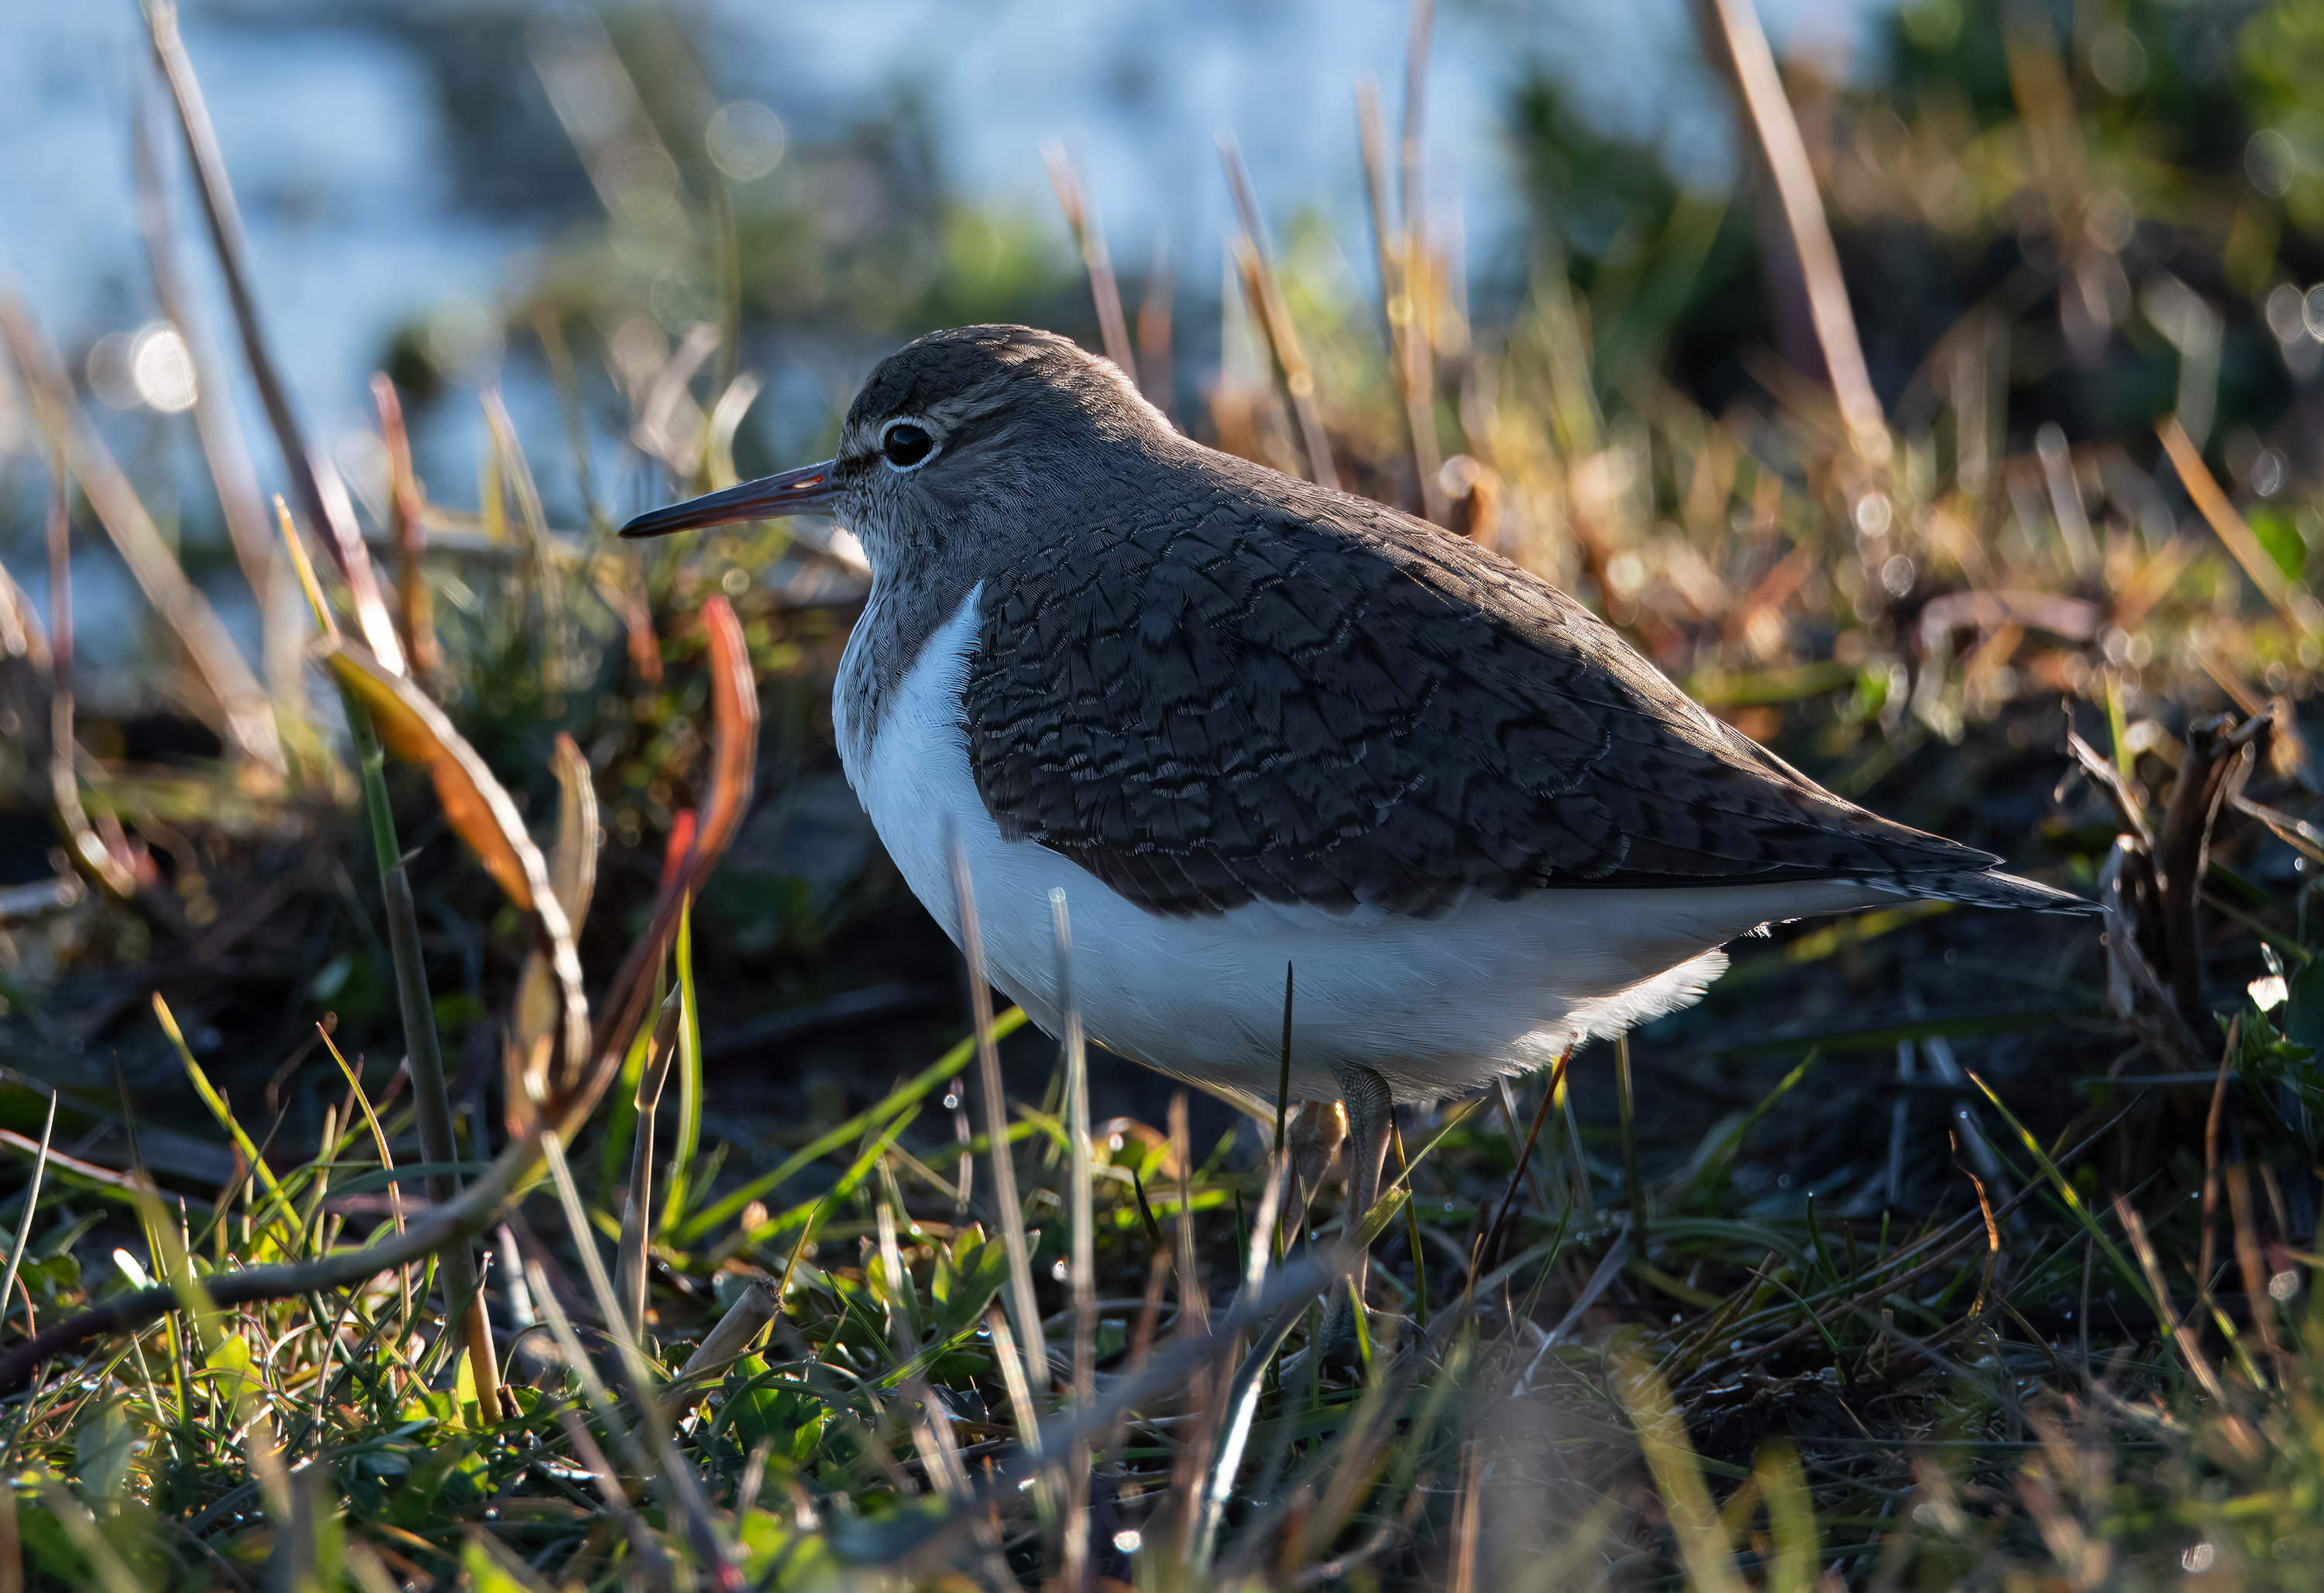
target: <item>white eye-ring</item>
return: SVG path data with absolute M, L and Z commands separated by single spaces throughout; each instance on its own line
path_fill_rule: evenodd
M 900 473 L 915 469 L 932 456 L 936 447 L 936 440 L 927 429 L 916 420 L 900 418 L 889 422 L 883 429 L 880 446 L 881 456 L 889 467 Z

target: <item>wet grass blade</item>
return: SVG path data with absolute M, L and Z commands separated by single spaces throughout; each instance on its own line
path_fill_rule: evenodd
M 1752 1130 L 1764 1121 L 1778 1102 L 1800 1083 L 1822 1054 L 1820 1048 L 1812 1050 L 1755 1105 L 1749 1114 L 1738 1123 L 1708 1152 L 1671 1195 L 1667 1204 L 1671 1210 L 1683 1210 L 1698 1189 L 1716 1189 Z
M 836 1205 L 851 1197 L 893 1147 L 894 1143 L 917 1117 L 917 1110 L 908 1110 L 884 1127 L 860 1153 L 855 1160 L 826 1192 L 809 1206 L 803 1228 L 779 1280 L 780 1288 L 787 1295 L 799 1263 L 815 1243 L 825 1219 Z M 743 1236 L 754 1242 L 787 1224 L 788 1217 L 770 1221 L 768 1234 Z
M 1008 1395 L 1019 1441 L 1029 1455 L 1040 1454 L 1040 1423 L 1042 1413 L 1036 1402 L 1026 1373 L 1027 1358 L 1020 1353 L 1016 1336 L 1009 1325 L 1007 1313 L 996 1306 L 987 1315 L 987 1331 L 992 1342 L 995 1361 Z
M 1268 1367 L 1305 1310 L 1304 1303 L 1283 1309 L 1259 1331 L 1235 1372 L 1221 1408 L 1224 1416 L 1198 1514 L 1191 1562 L 1198 1571 L 1208 1568 L 1213 1557 L 1224 1513 L 1245 1450 Z M 1283 1158 L 1272 1161 L 1258 1213 L 1260 1232 L 1275 1227 L 1289 1172 Z M 1259 1298 L 1265 1282 L 1268 1256 L 1266 1245 L 1254 1243 L 1249 1247 L 1249 1260 L 1240 1301 Z M 1364 1312 L 1358 1308 L 1352 1317 L 1360 1325 Z

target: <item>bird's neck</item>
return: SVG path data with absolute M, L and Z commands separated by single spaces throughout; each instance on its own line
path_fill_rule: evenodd
M 834 687 L 834 725 L 843 762 L 852 778 L 871 764 L 871 753 L 887 710 L 903 679 L 931 638 L 955 612 L 980 579 L 975 570 L 948 561 L 902 575 L 875 567 L 872 592 L 849 636 Z

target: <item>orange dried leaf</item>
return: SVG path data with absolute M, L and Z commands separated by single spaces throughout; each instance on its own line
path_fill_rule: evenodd
M 715 739 L 710 787 L 691 847 L 674 847 L 652 920 L 621 967 L 598 1009 L 590 1068 L 558 1101 L 552 1117 L 564 1123 L 575 1123 L 601 1095 L 618 1068 L 641 1021 L 651 981 L 676 935 L 680 905 L 696 893 L 729 843 L 748 809 L 756 764 L 759 720 L 755 686 L 740 624 L 724 598 L 715 598 L 702 610 L 709 650 Z
M 594 893 L 598 839 L 597 805 L 589 763 L 569 733 L 558 732 L 553 769 L 561 787 L 557 833 L 549 861 L 552 887 L 574 934 L 578 935 Z
M 556 918 L 551 939 L 566 937 L 564 916 L 549 889 L 546 866 L 505 790 L 444 715 L 407 677 L 388 671 L 375 658 L 355 644 L 344 642 L 324 652 L 324 663 L 369 713 L 383 744 L 400 759 L 429 769 L 448 822 L 520 910 Z
M 711 786 L 702 810 L 696 847 L 697 880 L 727 848 L 747 812 L 753 787 L 759 715 L 755 685 L 742 626 L 724 596 L 713 598 L 701 612 L 708 644 L 712 706 L 716 732 Z
M 696 830 L 697 810 L 688 807 L 677 810 L 665 842 L 664 857 L 658 884 L 658 900 L 674 899 L 683 894 Z

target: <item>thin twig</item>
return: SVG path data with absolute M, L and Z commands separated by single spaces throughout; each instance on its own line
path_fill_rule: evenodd
M 1070 161 L 1063 146 L 1054 141 L 1045 145 L 1042 152 L 1054 191 L 1085 265 L 1106 355 L 1135 386 L 1139 382 L 1139 372 L 1102 226 L 1086 197 L 1087 177 Z
M 1729 65 L 1755 138 L 1772 177 L 1803 276 L 1812 318 L 1840 412 L 1860 455 L 1874 464 L 1885 463 L 1892 451 L 1883 410 L 1871 383 L 1827 216 L 1803 139 L 1752 0 L 1700 0 L 1714 50 Z
M 1507 1226 L 1518 1191 L 1528 1176 L 1533 1152 L 1565 1075 L 1574 1047 L 1570 1043 L 1554 1064 L 1539 1108 L 1519 1151 L 1508 1190 L 1471 1261 L 1465 1289 L 1473 1293 L 1478 1262 L 1494 1251 L 1497 1241 Z
M 204 455 L 239 566 L 260 610 L 263 668 L 279 713 L 302 717 L 295 601 L 274 554 L 261 488 L 226 379 L 181 279 L 171 205 L 149 107 L 150 95 L 138 94 L 133 104 L 132 154 L 138 195 L 138 212 L 161 313 L 182 340 L 194 378 L 192 410 Z
M 442 669 L 442 649 L 434 631 L 431 594 L 422 569 L 428 543 L 427 505 L 413 466 L 400 398 L 392 382 L 384 373 L 374 373 L 371 382 L 389 465 L 390 534 L 396 550 L 397 629 L 415 674 L 427 680 Z
M 74 659 L 75 634 L 66 477 L 61 458 L 51 465 L 51 493 L 47 523 L 50 588 L 51 726 L 50 765 L 51 796 L 57 819 L 71 841 L 77 859 L 110 891 L 125 900 L 135 894 L 137 882 L 125 860 L 115 856 L 88 823 L 80 795 L 76 757 Z
M 2155 839 L 2153 867 L 2163 895 L 2164 940 L 2172 994 L 2181 1019 L 2195 1031 L 2209 1024 L 2200 990 L 2205 953 L 2196 912 L 2213 827 L 2225 797 L 2239 789 L 2255 757 L 2250 747 L 2273 723 L 2266 716 L 2255 716 L 2238 726 L 2226 714 L 2189 725 L 2183 755 Z
M 2312 636 L 2324 631 L 2324 610 L 2313 595 L 2290 583 L 2211 474 L 2175 414 L 2158 422 L 2157 431 L 2172 463 L 2197 509 L 2265 598 L 2303 631 Z
M 32 415 L 62 472 L 76 480 L 143 596 L 169 628 L 199 686 L 197 704 L 238 753 L 277 773 L 286 768 L 270 701 L 220 617 L 189 578 L 127 478 L 75 399 L 72 382 L 19 299 L 0 294 L 0 336 L 23 384 Z
M 1311 479 L 1325 488 L 1336 490 L 1340 485 L 1328 437 L 1317 406 L 1314 374 L 1296 336 L 1266 240 L 1265 227 L 1237 146 L 1232 137 L 1222 135 L 1218 142 L 1222 162 L 1245 236 L 1246 248 L 1241 262 L 1248 291 L 1269 340 L 1300 428 Z
M 280 447 L 295 496 L 309 524 L 327 530 L 326 545 L 348 587 L 364 639 L 389 668 L 401 674 L 404 658 L 346 489 L 327 456 L 309 447 L 272 355 L 249 282 L 246 240 L 225 163 L 199 86 L 180 35 L 173 0 L 152 0 L 147 12 L 154 58 L 171 92 L 194 172 L 220 272 L 240 332 L 247 364 Z
M 1415 359 L 1407 345 L 1425 339 L 1416 325 L 1420 318 L 1406 272 L 1406 252 L 1402 245 L 1387 174 L 1385 139 L 1377 87 L 1368 75 L 1356 84 L 1360 152 L 1372 229 L 1383 325 L 1388 345 L 1389 362 L 1402 405 L 1420 507 L 1425 517 L 1441 525 L 1449 516 L 1449 504 L 1443 491 L 1432 392 L 1415 378 Z
M 49 1159 L 59 1100 L 58 1092 L 51 1091 L 43 1130 L 24 1198 L 24 1203 L 4 1275 L 0 1273 L 0 1318 L 5 1316 L 7 1301 L 14 1286 L 33 1221 L 42 1182 Z M 28 1301 L 28 1332 L 32 1330 Z

